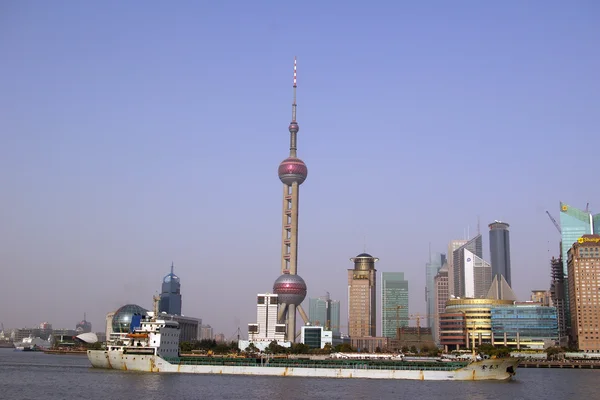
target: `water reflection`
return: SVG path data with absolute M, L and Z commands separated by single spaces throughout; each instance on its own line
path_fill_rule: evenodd
M 386 399 L 419 400 L 423 399 L 462 400 L 513 400 L 548 399 L 591 400 L 598 397 L 595 391 L 600 374 L 600 370 L 544 369 L 518 369 L 516 380 L 507 383 L 497 382 L 448 382 L 305 378 L 167 374 L 159 374 L 91 369 L 86 357 L 67 358 L 63 356 L 0 351 L 0 399 L 79 399 L 94 400 L 140 398 L 157 399 L 277 399 L 294 400 L 343 399 L 347 400 Z

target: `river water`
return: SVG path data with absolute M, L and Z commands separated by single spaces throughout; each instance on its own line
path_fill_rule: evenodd
M 35 400 L 76 399 L 80 400 L 129 399 L 153 400 L 158 399 L 281 399 L 289 400 L 340 399 L 399 399 L 416 400 L 420 399 L 503 400 L 537 399 L 544 400 L 592 400 L 600 397 L 596 390 L 600 377 L 600 370 L 556 369 L 518 369 L 515 379 L 510 382 L 457 382 L 399 381 L 356 379 L 324 379 L 312 378 L 223 376 L 172 374 L 156 374 L 95 369 L 91 368 L 85 355 L 50 355 L 34 352 L 20 352 L 9 349 L 0 349 L 0 399 L 13 400 Z

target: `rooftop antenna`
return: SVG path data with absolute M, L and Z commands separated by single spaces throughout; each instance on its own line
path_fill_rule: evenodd
M 480 235 L 481 234 L 480 227 L 480 217 L 478 214 L 477 219 L 477 235 Z
M 429 242 L 429 261 L 430 265 L 432 261 L 431 254 L 431 242 Z
M 174 272 L 174 264 L 172 261 L 171 270 L 171 274 L 175 273 Z

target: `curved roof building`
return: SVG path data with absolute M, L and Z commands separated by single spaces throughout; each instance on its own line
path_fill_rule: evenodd
M 88 333 L 83 333 L 75 337 L 78 339 L 86 343 L 92 344 L 98 342 L 98 338 L 96 334 L 92 332 L 86 332 Z

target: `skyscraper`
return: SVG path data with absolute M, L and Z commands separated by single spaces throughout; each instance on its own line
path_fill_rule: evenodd
M 257 323 L 248 324 L 249 341 L 274 341 L 272 340 L 282 341 L 285 339 L 286 331 L 286 325 L 278 323 L 278 303 L 279 305 L 278 295 L 274 294 L 257 294 Z
M 430 253 L 430 258 L 428 263 L 426 263 L 426 278 L 425 297 L 427 308 L 427 312 L 426 327 L 432 327 L 436 308 L 435 299 L 435 277 L 442 266 L 446 261 L 446 255 L 439 253 Z
M 440 338 L 439 334 L 440 328 L 440 314 L 445 312 L 446 303 L 449 298 L 448 269 L 448 264 L 445 263 L 434 278 L 435 284 L 435 296 L 434 296 L 436 308 L 433 320 L 434 320 L 432 332 L 436 344 L 440 344 Z
M 566 297 L 565 280 L 565 275 L 563 269 L 563 263 L 561 258 L 556 258 L 552 257 L 551 262 L 551 278 L 550 293 L 552 301 L 554 307 L 556 307 L 558 328 L 559 340 L 561 341 L 561 345 L 568 346 L 568 334 L 567 327 L 571 325 L 566 320 L 566 310 L 568 307 L 568 300 Z
M 568 264 L 569 308 L 571 312 L 571 335 L 573 344 L 577 346 L 580 351 L 595 353 L 600 352 L 600 300 L 598 296 L 600 284 L 600 235 L 585 234 L 574 243 L 567 253 Z
M 462 277 L 464 278 L 464 283 L 462 295 L 459 297 L 474 298 L 485 298 L 492 283 L 491 265 L 467 249 L 463 247 L 464 257 L 464 268 Z
M 294 59 L 292 119 L 289 126 L 290 138 L 289 157 L 281 162 L 278 169 L 278 175 L 283 185 L 282 237 L 282 243 L 281 276 L 274 281 L 273 292 L 279 296 L 279 309 L 278 320 L 281 324 L 285 319 L 287 327 L 287 341 L 295 342 L 296 330 L 296 308 L 299 311 L 304 321 L 308 323 L 308 318 L 301 306 L 307 291 L 306 282 L 297 274 L 298 242 L 299 187 L 305 180 L 307 176 L 307 168 L 304 162 L 297 157 L 297 134 L 300 128 L 296 120 L 296 90 L 297 86 L 296 59 Z
M 332 330 L 335 334 L 339 334 L 340 330 L 340 304 L 339 300 L 331 300 L 328 293 L 327 296 L 316 298 L 309 298 L 309 318 L 311 325 L 322 326 L 327 330 Z
M 560 202 L 560 221 L 562 245 L 562 250 L 563 270 L 565 275 L 568 275 L 567 258 L 567 252 L 579 238 L 586 234 L 600 234 L 600 214 L 592 215 L 588 209 L 584 210 L 579 209 Z
M 489 224 L 490 232 L 489 231 L 490 247 L 490 256 L 492 272 L 492 276 L 502 275 L 510 287 L 511 283 L 511 273 L 510 252 L 509 229 L 509 224 L 500 221 L 496 221 Z
M 350 259 L 354 264 L 354 268 L 348 270 L 348 333 L 350 337 L 355 337 L 376 336 L 376 273 L 375 264 L 379 259 L 366 253 L 362 253 Z
M 182 297 L 180 291 L 180 278 L 174 274 L 174 266 L 172 264 L 170 273 L 163 278 L 162 288 L 160 296 L 159 307 L 159 312 L 164 312 L 171 315 L 181 315 L 182 303 Z
M 464 249 L 468 250 L 474 255 L 481 259 L 483 258 L 482 251 L 482 236 L 479 234 L 455 250 L 452 255 L 452 281 L 453 287 L 450 287 L 450 294 L 459 297 L 465 297 L 465 267 L 466 259 Z
M 560 201 L 560 215 L 561 239 L 561 254 L 563 265 L 563 272 L 566 279 L 564 283 L 565 297 L 565 319 L 567 332 L 570 332 L 571 323 L 570 296 L 569 289 L 571 285 L 568 281 L 568 259 L 567 254 L 569 250 L 578 239 L 586 234 L 600 234 L 600 214 L 592 215 L 587 207 L 583 210 L 568 205 Z
M 408 281 L 404 279 L 404 273 L 400 272 L 382 272 L 381 277 L 381 298 L 382 320 L 382 336 L 387 337 L 394 338 L 398 337 L 398 328 L 408 326 L 409 289 L 408 286 Z
M 454 265 L 453 267 L 454 260 L 453 255 L 456 250 L 467 243 L 469 240 L 452 240 L 448 245 L 447 259 L 448 267 L 448 279 L 449 295 L 454 295 Z

